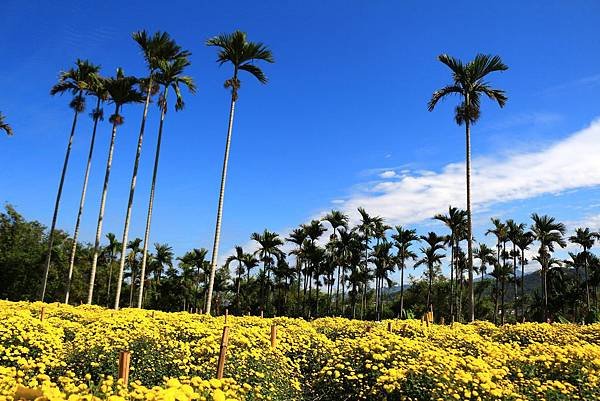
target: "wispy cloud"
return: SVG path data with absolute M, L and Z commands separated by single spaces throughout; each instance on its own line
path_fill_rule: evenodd
M 576 88 L 594 87 L 595 86 L 600 85 L 600 73 L 599 73 L 577 79 L 552 86 L 543 90 L 540 94 L 550 94 Z
M 530 152 L 516 153 L 500 158 L 492 156 L 475 158 L 473 162 L 473 204 L 476 209 L 485 208 L 498 203 L 530 198 L 546 194 L 555 194 L 570 190 L 600 185 L 600 120 L 596 120 L 589 126 L 545 148 Z M 412 171 L 400 178 L 384 179 L 368 183 L 360 187 L 355 194 L 347 199 L 343 206 L 344 210 L 356 218 L 356 210 L 360 205 L 373 213 L 387 218 L 388 222 L 405 224 L 418 223 L 445 209 L 449 205 L 464 205 L 465 170 L 463 161 L 446 165 L 441 171 Z

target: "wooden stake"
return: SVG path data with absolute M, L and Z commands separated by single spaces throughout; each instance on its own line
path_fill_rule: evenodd
M 217 368 L 217 379 L 222 379 L 223 377 L 224 368 L 226 357 L 226 353 L 228 344 L 229 328 L 228 326 L 224 326 L 222 336 L 219 356 Z
M 271 328 L 271 348 L 275 348 L 276 344 L 277 331 L 277 327 L 276 325 L 272 325 Z
M 131 355 L 129 351 L 120 351 L 119 355 L 118 366 L 118 378 L 123 380 L 124 385 L 128 384 L 129 373 L 130 367 L 130 357 Z
M 227 324 L 228 316 L 228 310 L 226 307 L 225 312 L 224 319 L 224 323 Z
M 263 318 L 264 317 L 264 313 L 262 309 L 260 312 L 260 317 Z
M 42 307 L 40 311 L 40 321 L 44 321 L 45 317 L 45 307 Z
M 392 321 L 388 322 L 387 326 L 387 330 L 388 332 L 392 332 L 392 322 L 390 322 Z

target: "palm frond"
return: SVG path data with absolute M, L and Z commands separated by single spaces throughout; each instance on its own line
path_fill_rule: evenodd
M 262 84 L 266 84 L 268 81 L 267 77 L 265 75 L 261 69 L 255 65 L 246 63 L 238 67 L 240 68 L 238 69 L 246 71 L 250 73 L 258 79 Z
M 449 85 L 434 92 L 431 98 L 428 103 L 428 110 L 432 112 L 437 103 L 442 99 L 449 95 L 454 94 L 462 94 L 462 88 L 457 85 Z

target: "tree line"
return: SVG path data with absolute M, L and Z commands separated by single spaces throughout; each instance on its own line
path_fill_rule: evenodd
M 252 248 L 237 246 L 215 273 L 213 307 L 216 313 L 256 314 L 305 317 L 344 316 L 351 318 L 372 319 L 418 317 L 430 309 L 447 322 L 470 320 L 468 268 L 466 249 L 467 215 L 465 210 L 449 207 L 447 212 L 433 217 L 447 228 L 443 233 L 430 232 L 419 235 L 414 229 L 398 225 L 393 227 L 361 208 L 356 225 L 350 225 L 350 217 L 339 211 L 332 211 L 324 216 L 301 225 L 284 236 L 268 230 L 251 234 Z M 476 278 L 474 285 L 476 319 L 489 320 L 499 324 L 524 321 L 568 320 L 589 322 L 598 320 L 598 288 L 600 284 L 600 258 L 592 252 L 600 234 L 587 228 L 578 228 L 568 236 L 565 226 L 550 216 L 533 214 L 529 223 L 493 218 L 484 238 L 475 242 L 474 252 Z M 184 310 L 201 313 L 208 299 L 211 266 L 206 249 L 192 249 L 177 258 L 169 245 L 156 243 L 144 256 L 140 237 L 129 241 L 124 255 L 119 254 L 123 248 L 114 234 L 108 232 L 106 245 L 101 247 L 93 303 L 110 307 L 117 290 L 118 260 L 125 259 L 124 283 L 120 290 L 124 306 L 135 307 L 137 297 L 142 294 L 142 307 L 172 311 Z M 0 216 L 0 297 L 16 300 L 36 298 L 36 290 L 29 277 L 39 272 L 49 238 L 48 230 L 41 223 L 27 221 L 9 204 Z M 48 300 L 63 301 L 73 238 L 59 229 L 54 236 L 53 259 L 58 266 L 48 278 Z M 72 303 L 87 301 L 87 278 L 92 268 L 94 249 L 93 244 L 77 244 L 76 271 L 70 286 Z M 578 247 L 579 252 L 569 252 L 566 259 L 555 258 L 556 249 L 567 247 L 569 243 Z M 422 276 L 414 276 L 414 268 L 423 267 Z M 145 255 L 147 267 L 143 274 L 141 266 Z

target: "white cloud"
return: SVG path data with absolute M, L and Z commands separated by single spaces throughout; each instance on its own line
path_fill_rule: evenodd
M 477 210 L 498 203 L 530 198 L 546 194 L 555 194 L 570 190 L 600 185 L 600 120 L 596 120 L 589 126 L 545 148 L 530 152 L 512 154 L 501 159 L 496 157 L 478 157 L 473 159 L 472 182 L 473 207 Z M 383 216 L 391 223 L 411 224 L 428 219 L 433 215 L 446 209 L 450 204 L 460 206 L 465 205 L 465 169 L 463 160 L 446 165 L 441 171 L 416 171 L 407 172 L 399 179 L 367 183 L 344 203 L 344 210 L 356 218 L 356 210 L 360 205 L 371 213 Z
M 396 172 L 392 170 L 387 170 L 379 174 L 380 178 L 386 179 L 393 178 L 397 176 Z

